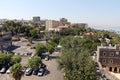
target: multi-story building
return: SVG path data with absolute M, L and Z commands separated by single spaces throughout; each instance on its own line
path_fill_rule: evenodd
M 40 23 L 40 17 L 38 16 L 34 17 L 33 18 L 33 22 L 36 23 Z
M 4 50 L 8 50 L 8 48 L 12 46 L 12 37 L 11 32 L 7 32 L 3 31 L 3 28 L 1 24 L 0 27 L 0 51 L 3 52 Z
M 109 71 L 115 72 L 119 72 L 120 74 L 120 45 L 115 45 L 114 47 L 112 46 L 98 46 L 97 49 L 97 61 L 101 66 L 105 68 Z
M 59 21 L 53 20 L 46 20 L 46 30 L 48 30 L 52 28 L 56 28 L 58 26 L 62 25 Z
M 64 25 L 69 21 L 65 18 L 61 18 L 60 21 L 62 24 L 62 25 L 66 26 Z
M 40 20 L 40 22 L 41 26 L 45 26 L 46 22 L 46 20 Z
M 73 27 L 82 27 L 87 28 L 88 26 L 88 24 L 86 23 L 74 23 L 70 26 Z

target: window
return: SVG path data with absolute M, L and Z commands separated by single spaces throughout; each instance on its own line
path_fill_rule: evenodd
M 103 56 L 106 56 L 106 52 L 103 52 Z
M 113 60 L 111 58 L 110 63 L 113 63 Z
M 114 56 L 114 52 L 110 52 L 110 56 Z
M 105 63 L 106 63 L 106 59 L 103 59 L 102 62 Z

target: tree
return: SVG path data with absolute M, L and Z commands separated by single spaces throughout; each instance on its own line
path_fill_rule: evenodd
M 36 48 L 36 54 L 41 57 L 42 55 L 43 52 L 44 54 L 47 50 L 45 45 L 43 44 L 37 44 L 35 50 Z
M 9 21 L 7 21 L 3 24 L 7 31 L 11 31 L 12 35 L 16 35 L 21 32 L 22 28 L 22 24 L 19 22 Z
M 20 63 L 21 59 L 21 56 L 13 56 L 11 60 L 12 65 L 13 64 Z
M 6 66 L 10 64 L 12 55 L 10 54 L 2 54 L 4 53 L 0 54 L 0 65 L 2 66 Z
M 54 46 L 52 44 L 48 43 L 46 46 L 47 51 L 51 52 L 50 53 L 54 52 Z
M 32 37 L 33 38 L 37 38 L 38 34 L 37 36 L 37 31 L 38 30 L 34 29 L 30 31 L 30 33 Z
M 61 38 L 62 37 L 58 34 L 55 35 L 55 33 L 52 37 L 52 40 L 51 41 L 57 44 L 59 44 Z
M 23 70 L 22 72 L 22 67 L 20 63 L 17 63 L 13 65 L 11 69 L 11 73 L 13 78 L 16 80 L 21 80 L 21 78 L 24 74 Z
M 63 47 L 62 54 L 58 62 L 59 62 L 59 67 L 64 71 L 65 75 L 65 80 L 97 80 L 98 77 L 96 73 L 95 67 L 95 63 L 92 59 L 90 55 L 91 49 L 95 47 L 91 46 L 92 42 L 92 41 L 86 38 L 85 39 L 81 39 L 68 36 L 68 37 L 61 39 L 61 42 L 60 43 L 62 46 Z
M 28 60 L 28 67 L 33 68 L 34 69 L 39 67 L 39 66 L 42 62 L 40 57 L 36 56 L 32 57 L 32 58 Z

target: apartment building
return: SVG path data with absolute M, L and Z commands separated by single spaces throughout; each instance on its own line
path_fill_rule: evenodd
M 114 46 L 98 46 L 97 49 L 97 61 L 102 67 L 107 69 L 109 71 L 120 73 L 120 45 L 118 44 L 113 47 Z
M 36 23 L 40 23 L 40 17 L 39 16 L 35 16 L 34 18 L 33 16 L 33 22 Z
M 49 30 L 57 27 L 58 26 L 62 25 L 62 23 L 58 21 L 54 20 L 46 20 L 46 30 L 48 30 L 49 32 Z
M 73 27 L 81 27 L 88 28 L 88 24 L 86 23 L 74 23 L 70 26 Z
M 64 25 L 69 21 L 65 18 L 61 18 L 60 21 L 62 24 L 62 25 L 66 26 Z

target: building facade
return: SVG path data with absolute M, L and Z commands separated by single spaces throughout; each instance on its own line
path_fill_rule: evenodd
M 120 45 L 117 45 L 113 47 L 111 46 L 106 46 L 102 47 L 104 46 L 99 46 L 97 49 L 97 62 L 100 63 L 101 66 L 105 68 L 109 71 L 116 72 L 120 73 Z
M 34 17 L 33 18 L 33 22 L 36 23 L 40 23 L 40 17 L 38 16 Z
M 62 25 L 66 26 L 64 25 L 69 21 L 65 18 L 61 18 L 60 21 L 62 24 Z
M 46 25 L 46 30 L 48 30 L 52 28 L 56 28 L 58 26 L 62 25 L 59 21 L 53 20 L 46 20 L 46 24 L 45 27 Z
M 7 32 L 3 31 L 3 29 L 4 28 L 0 27 L 0 51 L 3 52 L 4 50 L 8 50 L 12 45 L 12 36 L 11 32 Z
M 70 26 L 73 27 L 81 27 L 88 28 L 88 24 L 86 23 L 74 23 Z

